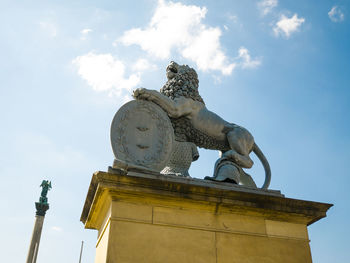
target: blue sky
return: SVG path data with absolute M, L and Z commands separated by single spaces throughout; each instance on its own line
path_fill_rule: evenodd
M 336 204 L 326 218 L 309 227 L 310 242 L 314 263 L 349 262 L 348 250 L 349 186 L 348 166 L 350 158 L 350 42 L 349 3 L 345 1 L 232 1 L 185 1 L 177 2 L 146 0 L 139 1 L 1 1 L 0 22 L 0 80 L 0 107 L 1 127 L 0 174 L 3 187 L 0 196 L 2 235 L 0 242 L 3 262 L 23 262 L 26 256 L 34 221 L 34 203 L 39 197 L 41 179 L 50 179 L 53 187 L 48 196 L 51 208 L 47 213 L 37 262 L 61 262 L 62 256 L 68 262 L 78 261 L 81 240 L 85 241 L 83 262 L 94 262 L 96 231 L 84 230 L 79 220 L 92 174 L 96 170 L 106 170 L 113 160 L 109 137 L 110 124 L 115 113 L 122 104 L 128 100 L 133 89 L 140 87 L 159 90 L 166 81 L 165 68 L 171 59 L 194 67 L 199 75 L 201 93 L 208 107 L 229 121 L 239 124 L 249 129 L 269 160 L 272 170 L 271 189 L 279 189 L 288 197 Z M 193 177 L 202 178 L 212 173 L 214 163 L 218 156 L 216 152 L 201 150 L 199 160 L 192 165 L 190 173 Z M 263 169 L 258 161 L 250 172 L 259 185 L 263 183 Z

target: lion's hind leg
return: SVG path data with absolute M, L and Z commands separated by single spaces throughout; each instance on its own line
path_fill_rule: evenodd
M 235 163 L 244 168 L 251 168 L 253 164 L 253 162 L 249 156 L 249 154 L 254 144 L 254 139 L 253 137 L 248 131 L 241 127 L 237 126 L 237 127 L 230 131 L 226 134 L 229 145 L 231 150 L 225 152 L 224 155 L 225 156 L 232 159 Z
M 226 151 L 223 155 L 223 157 L 225 157 L 231 160 L 235 163 L 241 167 L 246 168 L 251 168 L 253 164 L 253 162 L 249 156 L 250 155 L 245 156 L 241 154 L 240 154 L 234 150 L 228 150 L 230 151 Z

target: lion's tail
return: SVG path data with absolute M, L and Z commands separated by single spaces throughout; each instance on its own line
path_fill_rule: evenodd
M 257 156 L 261 162 L 264 168 L 265 172 L 265 180 L 263 186 L 260 188 L 265 189 L 266 189 L 269 187 L 271 179 L 271 171 L 270 166 L 266 158 L 263 153 L 260 149 L 256 143 L 254 143 L 253 150 L 253 151 Z

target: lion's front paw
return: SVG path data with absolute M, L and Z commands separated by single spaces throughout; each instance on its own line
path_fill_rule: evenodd
M 148 90 L 144 88 L 139 88 L 133 91 L 133 95 L 132 96 L 136 99 L 147 99 L 149 97 Z

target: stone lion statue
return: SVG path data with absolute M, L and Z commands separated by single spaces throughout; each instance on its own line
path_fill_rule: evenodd
M 171 120 L 174 129 L 175 137 L 178 142 L 190 142 L 201 148 L 216 150 L 221 151 L 221 158 L 216 162 L 213 177 L 206 177 L 205 179 L 217 181 L 223 181 L 255 187 L 257 187 L 250 175 L 244 172 L 242 168 L 252 168 L 253 162 L 249 155 L 253 151 L 262 163 L 265 170 L 265 181 L 262 188 L 266 189 L 269 186 L 271 175 L 269 164 L 264 155 L 255 142 L 253 136 L 244 128 L 235 124 L 226 121 L 213 112 L 207 109 L 203 100 L 198 91 L 198 76 L 195 70 L 186 65 L 179 65 L 173 61 L 166 67 L 166 75 L 168 80 L 164 86 L 159 91 L 140 88 L 134 91 L 133 96 L 137 99 L 148 100 L 157 104 L 167 113 Z

